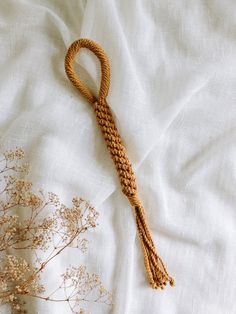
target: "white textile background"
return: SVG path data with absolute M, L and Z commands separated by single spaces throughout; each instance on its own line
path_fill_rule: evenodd
M 69 205 L 72 197 L 78 195 L 90 201 L 100 211 L 99 226 L 91 236 L 89 253 L 85 255 L 66 253 L 50 268 L 62 273 L 67 264 L 87 264 L 89 271 L 99 273 L 105 286 L 114 294 L 114 308 L 90 304 L 84 306 L 88 313 L 143 314 L 236 314 L 235 290 L 236 284 L 236 81 L 236 1 L 204 0 L 157 1 L 125 0 L 82 1 L 78 0 L 1 0 L 0 5 L 0 65 L 0 125 L 2 150 L 19 146 L 25 149 L 31 164 L 30 178 L 39 185 L 60 195 L 63 201 Z M 109 56 L 111 67 L 111 86 L 108 99 L 136 172 L 141 197 L 145 206 L 156 245 L 176 281 L 176 287 L 155 291 L 149 288 L 145 277 L 142 254 L 131 209 L 121 191 L 118 179 L 99 130 L 91 107 L 71 85 L 64 73 L 64 57 L 68 47 L 73 41 L 82 37 L 88 37 L 101 44 Z M 98 60 L 84 49 L 77 60 L 79 73 L 95 91 L 99 88 L 100 72 Z M 66 306 L 33 301 L 30 306 L 30 313 L 70 314 Z

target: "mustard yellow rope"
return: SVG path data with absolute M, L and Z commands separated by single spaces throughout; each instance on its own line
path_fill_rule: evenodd
M 96 43 L 89 39 L 79 39 L 73 43 L 69 48 L 65 58 L 65 68 L 67 76 L 72 83 L 92 105 L 94 109 L 98 123 L 100 127 L 110 153 L 115 165 L 119 177 L 123 192 L 127 197 L 135 213 L 137 228 L 144 256 L 144 262 L 149 282 L 151 287 L 163 289 L 168 281 L 172 287 L 174 284 L 174 279 L 169 276 L 165 266 L 161 258 L 157 253 L 150 231 L 144 209 L 138 194 L 136 180 L 134 172 L 121 138 L 116 126 L 109 106 L 107 103 L 106 98 L 108 94 L 110 82 L 110 69 L 108 57 L 102 48 Z M 81 48 L 86 48 L 92 51 L 97 56 L 100 61 L 101 65 L 102 78 L 98 97 L 96 97 L 78 77 L 73 67 L 73 63 L 76 55 Z

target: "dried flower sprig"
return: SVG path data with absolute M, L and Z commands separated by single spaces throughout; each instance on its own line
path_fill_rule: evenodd
M 47 265 L 66 249 L 70 247 L 77 248 L 83 252 L 87 251 L 88 240 L 82 236 L 88 230 L 97 227 L 98 212 L 87 202 L 80 198 L 73 198 L 71 207 L 62 204 L 57 195 L 51 192 L 45 193 L 42 189 L 35 191 L 32 182 L 19 178 L 17 174 L 26 175 L 29 170 L 29 163 L 20 163 L 25 154 L 22 149 L 19 148 L 5 152 L 0 160 L 0 305 L 7 304 L 11 305 L 13 313 L 26 313 L 25 306 L 27 298 L 38 298 L 46 301 L 67 302 L 72 313 L 81 314 L 85 312 L 80 306 L 85 302 L 96 302 L 111 305 L 112 301 L 111 293 L 105 289 L 98 275 L 88 273 L 85 266 L 69 267 L 61 277 L 62 281 L 53 292 L 47 293 L 45 284 L 41 283 L 41 276 Z M 31 252 L 34 257 L 30 264 L 27 260 L 25 252 Z

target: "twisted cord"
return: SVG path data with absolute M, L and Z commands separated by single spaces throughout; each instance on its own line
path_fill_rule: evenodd
M 164 264 L 161 258 L 157 253 L 151 234 L 144 209 L 138 195 L 136 180 L 134 172 L 131 163 L 128 158 L 126 150 L 116 126 L 109 106 L 107 103 L 106 98 L 108 94 L 110 82 L 110 70 L 109 61 L 103 49 L 96 43 L 88 39 L 79 39 L 72 44 L 69 48 L 65 58 L 65 67 L 66 73 L 70 81 L 93 106 L 97 121 L 99 125 L 111 156 L 115 165 L 120 181 L 122 187 L 122 191 L 127 197 L 135 213 L 137 228 L 144 256 L 144 262 L 148 279 L 150 284 L 154 288 L 159 288 L 163 289 L 168 281 L 172 287 L 174 284 L 174 279 L 170 277 Z M 73 65 L 76 54 L 79 52 L 80 48 L 86 48 L 92 51 L 97 56 L 100 61 L 102 78 L 98 97 L 96 97 L 80 79 L 76 74 Z

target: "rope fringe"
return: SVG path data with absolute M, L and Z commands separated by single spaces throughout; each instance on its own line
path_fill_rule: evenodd
M 163 289 L 169 281 L 171 286 L 174 286 L 174 279 L 169 276 L 165 266 L 161 258 L 158 254 L 153 241 L 147 221 L 145 211 L 138 196 L 136 180 L 134 172 L 121 138 L 117 129 L 109 106 L 107 103 L 106 98 L 108 94 L 110 82 L 110 70 L 109 61 L 103 49 L 96 43 L 88 39 L 79 39 L 73 43 L 69 48 L 65 58 L 65 70 L 68 77 L 71 82 L 92 105 L 99 125 L 101 129 L 109 151 L 115 165 L 120 181 L 122 187 L 122 191 L 127 197 L 135 213 L 137 228 L 144 256 L 144 262 L 149 282 L 152 288 L 159 288 Z M 81 48 L 86 48 L 92 51 L 97 56 L 100 61 L 101 65 L 102 78 L 98 97 L 97 98 L 77 76 L 73 67 L 73 63 L 76 55 Z

